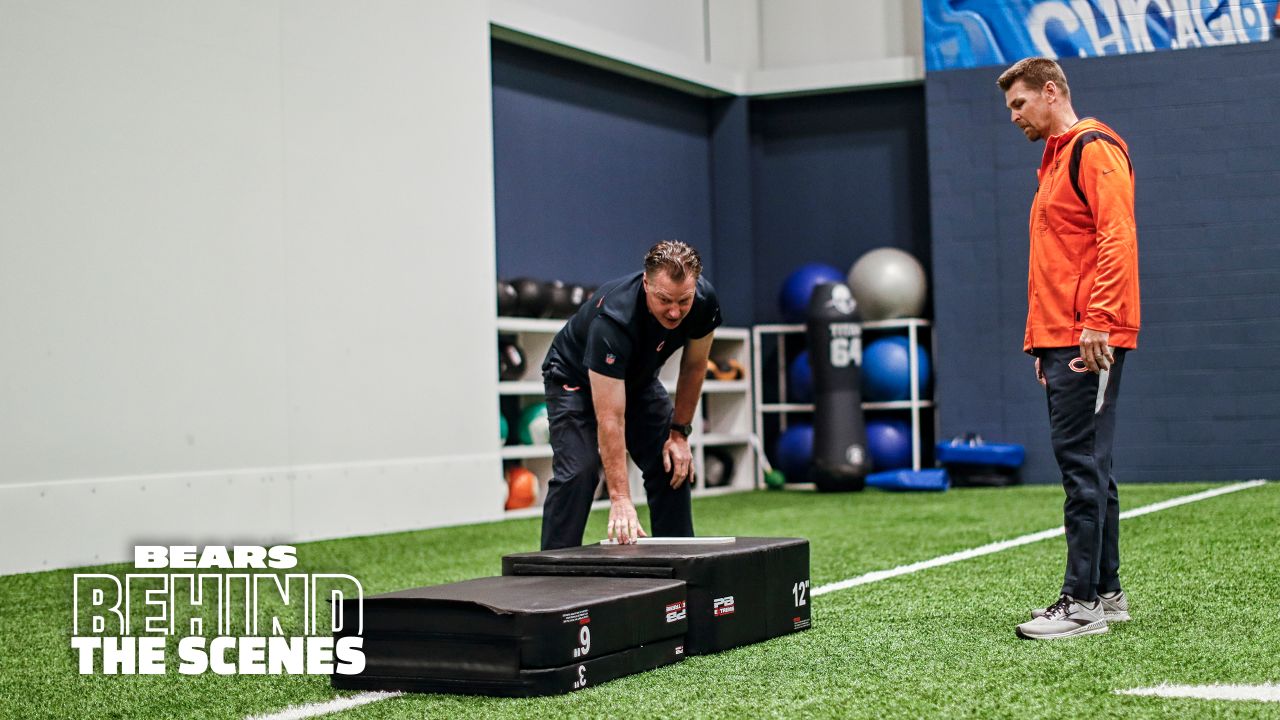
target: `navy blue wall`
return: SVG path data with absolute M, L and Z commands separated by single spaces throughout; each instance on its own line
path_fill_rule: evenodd
M 638 269 L 645 250 L 658 239 L 677 237 L 698 247 L 721 297 L 726 323 L 737 326 L 779 320 L 775 297 L 785 275 L 803 262 L 824 261 L 846 270 L 862 252 L 885 244 L 908 249 L 928 266 L 929 228 L 923 92 L 922 87 L 767 100 L 732 98 L 707 100 L 496 40 L 493 44 L 493 100 L 498 274 L 503 277 L 526 275 L 592 284 Z
M 769 100 L 752 100 L 751 111 L 755 283 L 754 316 L 756 322 L 780 322 L 776 296 L 786 276 L 804 262 L 825 262 L 845 271 L 865 251 L 882 246 L 898 247 L 914 254 L 928 270 L 930 263 L 930 224 L 923 87 L 910 87 Z
M 1063 62 L 1078 114 L 1102 119 L 1128 140 L 1136 173 L 1143 322 L 1139 350 L 1127 357 L 1114 464 L 1119 481 L 1191 481 L 1280 476 L 1280 225 L 1280 64 L 1280 42 Z M 931 73 L 927 80 L 929 167 L 933 222 L 934 295 L 938 349 L 937 390 L 944 436 L 969 431 L 1027 446 L 1029 482 L 1058 482 L 1058 472 L 1049 447 L 1044 393 L 1033 379 L 1031 360 L 1020 352 L 1026 311 L 1027 217 L 1043 143 L 1030 144 L 1010 123 L 994 81 L 1001 68 Z
M 690 243 L 702 252 L 710 280 L 716 281 L 711 212 L 710 127 L 711 101 L 495 40 L 492 49 L 495 190 L 498 276 L 528 276 L 594 284 L 640 269 L 645 251 L 659 239 L 676 238 Z

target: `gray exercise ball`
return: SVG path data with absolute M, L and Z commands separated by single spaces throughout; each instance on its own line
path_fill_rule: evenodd
M 927 293 L 927 279 L 923 266 L 910 254 L 897 248 L 885 247 L 871 250 L 858 259 L 848 272 L 848 283 L 856 300 L 861 318 L 865 321 L 883 320 L 899 318 L 920 317 L 924 309 Z

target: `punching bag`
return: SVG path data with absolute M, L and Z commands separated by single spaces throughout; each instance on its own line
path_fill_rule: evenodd
M 862 490 L 871 465 L 861 404 L 861 381 L 857 355 L 860 351 L 861 328 L 856 321 L 856 305 L 849 287 L 843 283 L 825 283 L 816 287 L 811 296 L 807 318 L 807 341 L 813 377 L 814 412 L 814 440 L 811 479 L 820 491 L 845 491 Z

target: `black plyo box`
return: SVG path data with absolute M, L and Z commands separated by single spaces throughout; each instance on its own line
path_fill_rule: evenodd
M 809 594 L 809 545 L 806 539 L 738 537 L 727 543 L 698 543 L 696 537 L 680 544 L 593 545 L 539 552 L 511 554 L 503 558 L 503 575 L 531 576 L 536 575 L 597 576 L 628 578 L 669 578 L 687 582 L 689 622 L 686 651 L 690 654 L 711 653 L 806 629 L 811 625 Z
M 332 674 L 333 687 L 508 695 L 520 696 L 566 692 L 682 659 L 687 622 L 685 583 L 668 579 L 552 577 L 486 577 L 458 583 L 410 589 L 363 598 L 363 645 L 366 669 L 358 675 Z M 336 636 L 357 634 L 358 600 L 346 600 L 343 609 L 348 627 Z

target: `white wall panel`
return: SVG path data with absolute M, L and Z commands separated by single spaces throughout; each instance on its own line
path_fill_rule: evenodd
M 501 37 L 693 92 L 704 90 L 743 95 L 769 95 L 918 82 L 923 79 L 922 11 L 918 0 L 677 0 L 654 2 L 650 0 L 491 0 L 491 19 Z
M 132 539 L 166 536 L 183 543 L 232 535 L 239 542 L 336 536 L 499 517 L 502 489 L 496 443 L 493 208 L 488 9 L 486 3 L 318 0 L 0 1 L 0 499 L 0 572 L 125 559 Z M 343 467 L 342 483 L 317 470 L 310 481 L 289 480 L 303 468 Z M 363 486 L 378 503 L 350 503 Z

